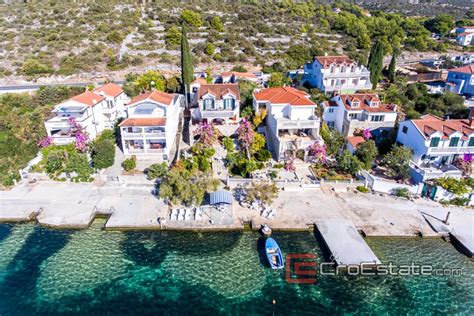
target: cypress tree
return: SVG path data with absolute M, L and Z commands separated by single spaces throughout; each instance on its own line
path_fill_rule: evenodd
M 370 71 L 370 80 L 372 84 L 372 89 L 376 89 L 377 85 L 378 82 L 382 72 L 383 66 L 383 46 L 382 42 L 378 41 L 373 45 L 369 56 L 368 67 Z
M 192 57 L 189 48 L 187 37 L 187 32 L 185 23 L 183 23 L 181 33 L 181 64 L 183 91 L 186 95 L 186 100 L 188 100 L 189 90 L 189 86 L 193 80 L 193 70 Z
M 396 59 L 397 55 L 395 51 L 396 50 L 394 50 L 391 61 L 390 62 L 388 70 L 388 77 L 391 83 L 392 81 L 392 84 L 395 80 L 395 76 L 396 76 L 395 72 L 396 68 Z

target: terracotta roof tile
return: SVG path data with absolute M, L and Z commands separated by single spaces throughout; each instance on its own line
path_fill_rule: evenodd
M 314 102 L 309 99 L 309 96 L 306 92 L 298 90 L 292 87 L 276 87 L 274 88 L 263 89 L 253 94 L 257 101 L 268 101 L 274 104 L 289 104 L 292 106 L 317 106 Z
M 213 95 L 218 99 L 222 99 L 223 96 L 229 92 L 236 96 L 237 99 L 240 100 L 239 89 L 238 84 L 233 84 L 227 83 L 229 84 L 204 84 L 200 86 L 199 93 L 199 99 L 202 99 L 202 96 L 208 93 L 212 94 Z
M 91 91 L 86 91 L 84 92 L 71 98 L 71 100 L 82 103 L 88 106 L 93 106 L 99 103 L 105 99 L 101 96 Z
M 127 118 L 118 125 L 122 127 L 143 126 L 165 126 L 166 124 L 166 119 L 164 118 Z
M 100 94 L 102 91 L 105 95 L 113 97 L 116 97 L 122 93 L 123 93 L 123 89 L 119 86 L 113 83 L 108 83 L 95 89 L 94 92 L 100 95 Z
M 154 101 L 160 103 L 160 104 L 169 105 L 173 102 L 174 98 L 178 95 L 174 94 L 170 94 L 163 92 L 155 90 L 154 90 L 139 95 L 133 98 L 128 105 L 129 106 L 130 106 L 143 101 L 148 100 Z
M 464 66 L 459 68 L 451 69 L 450 68 L 449 72 L 456 72 L 460 73 L 473 74 L 474 72 L 474 64 L 472 64 L 470 65 Z
M 347 137 L 347 142 L 351 144 L 353 148 L 357 148 L 357 146 L 366 141 L 362 136 L 350 136 L 352 137 Z
M 342 102 L 347 110 L 363 110 L 369 112 L 396 112 L 396 105 L 390 104 L 383 104 L 379 98 L 377 94 L 350 94 L 346 95 L 340 95 L 333 98 L 334 101 L 338 97 L 340 97 Z M 351 103 L 359 101 L 359 107 L 351 107 Z M 370 106 L 370 102 L 378 102 L 378 105 L 374 106 Z
M 462 139 L 466 140 L 468 136 L 474 132 L 474 127 L 470 127 L 470 121 L 467 119 L 455 119 L 447 120 L 437 117 L 433 115 L 425 115 L 419 119 L 411 120 L 415 126 L 419 129 L 425 139 L 429 139 L 431 135 L 436 132 L 440 132 L 442 139 L 448 139 L 451 134 L 458 132 L 462 134 Z
M 321 64 L 324 69 L 328 68 L 333 64 L 347 64 L 349 65 L 355 63 L 353 60 L 348 57 L 344 55 L 339 55 L 341 56 L 316 56 L 315 59 Z

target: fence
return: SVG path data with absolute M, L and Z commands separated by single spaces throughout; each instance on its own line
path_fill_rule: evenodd
M 377 177 L 370 174 L 364 170 L 359 173 L 364 178 L 365 178 L 366 185 L 374 191 L 383 193 L 392 194 L 395 190 L 400 188 L 404 188 L 408 189 L 410 193 L 420 195 L 424 184 L 413 185 L 403 184 L 388 180 Z

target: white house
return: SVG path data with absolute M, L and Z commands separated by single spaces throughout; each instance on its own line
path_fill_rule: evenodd
M 320 120 L 315 114 L 316 104 L 310 100 L 308 94 L 291 87 L 278 87 L 259 90 L 255 90 L 253 94 L 253 106 L 256 112 L 264 110 L 267 112 L 266 119 L 266 135 L 268 148 L 271 150 L 276 160 L 281 160 L 292 151 L 299 150 L 303 150 L 307 156 L 308 147 L 316 142 L 322 143 L 323 142 L 319 135 Z
M 336 129 L 341 132 L 346 136 L 353 136 L 354 130 L 362 130 L 369 129 L 374 137 L 384 136 L 385 131 L 388 131 L 394 127 L 397 117 L 397 107 L 393 104 L 383 104 L 377 94 L 366 94 L 361 93 L 355 94 L 336 95 L 329 101 L 322 102 L 321 105 L 323 109 L 323 120 L 328 126 Z
M 468 119 L 443 119 L 430 114 L 415 120 L 407 120 L 400 123 L 396 141 L 413 150 L 412 160 L 413 164 L 413 171 L 420 175 L 421 181 L 426 179 L 447 176 L 461 177 L 461 172 L 451 164 L 459 157 L 464 158 L 465 154 L 469 156 L 474 153 L 474 129 L 473 112 L 471 112 Z
M 330 92 L 334 91 L 350 93 L 360 90 L 364 90 L 371 89 L 372 86 L 370 82 L 370 71 L 364 66 L 357 63 L 346 56 L 317 56 L 313 61 L 305 64 L 304 67 L 304 73 L 302 81 L 303 84 L 308 84 L 325 92 Z
M 233 122 L 237 122 L 239 118 L 240 108 L 240 97 L 238 84 L 232 83 L 228 83 L 226 84 L 200 84 L 197 93 L 196 99 L 198 107 L 193 110 L 192 115 L 194 122 L 212 122 L 218 124 Z
M 160 162 L 165 161 L 170 162 L 175 151 L 175 142 L 179 124 L 181 111 L 184 106 L 184 95 L 170 94 L 154 90 L 135 97 L 129 103 L 126 110 L 127 114 L 127 118 L 119 124 L 122 142 L 122 146 L 125 156 L 129 157 L 133 155 L 144 160 L 148 159 Z
M 465 65 L 467 65 L 473 63 L 474 63 L 474 54 L 470 53 L 466 53 L 462 55 L 456 55 L 451 57 L 451 60 L 455 62 L 461 62 Z
M 112 83 L 108 83 L 95 89 L 94 92 L 105 98 L 106 103 L 106 107 L 103 108 L 103 113 L 106 119 L 105 122 L 106 128 L 113 128 L 116 122 L 119 117 L 125 117 L 125 104 L 130 101 L 128 97 L 120 86 Z
M 474 44 L 473 39 L 474 33 L 470 32 L 465 32 L 457 34 L 456 40 L 458 44 L 458 45 L 465 46 L 469 46 L 473 44 Z

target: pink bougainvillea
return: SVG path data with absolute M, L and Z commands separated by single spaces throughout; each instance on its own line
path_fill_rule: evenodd
M 296 169 L 294 165 L 294 160 L 292 159 L 288 160 L 284 163 L 284 170 L 291 172 L 294 172 Z
M 372 135 L 369 129 L 364 129 L 362 133 L 363 138 L 366 140 L 368 140 L 372 138 Z
M 464 153 L 463 158 L 464 162 L 472 162 L 473 160 L 473 154 L 469 153 Z
M 81 152 L 85 152 L 87 148 L 87 144 L 89 139 L 87 134 L 83 129 L 81 125 L 77 123 L 76 119 L 73 117 L 68 118 L 68 123 L 70 127 L 70 136 L 75 138 L 75 148 Z
M 255 136 L 252 124 L 245 118 L 243 118 L 240 122 L 240 124 L 237 130 L 238 140 L 241 146 L 246 150 L 248 158 L 249 158 L 249 149 L 252 144 L 254 141 Z
M 37 142 L 39 143 L 37 143 L 40 148 L 45 148 L 49 146 L 53 143 L 53 140 L 51 136 L 47 136 Z
M 309 156 L 313 161 L 313 162 L 325 164 L 327 159 L 326 146 L 325 144 L 320 144 L 319 142 L 315 142 L 315 143 L 308 147 L 308 152 Z
M 199 135 L 200 136 L 199 141 L 200 142 L 207 146 L 210 146 L 214 144 L 217 140 L 218 136 L 218 132 L 214 125 L 206 122 L 202 122 L 204 123 L 199 124 L 194 133 L 195 135 Z

